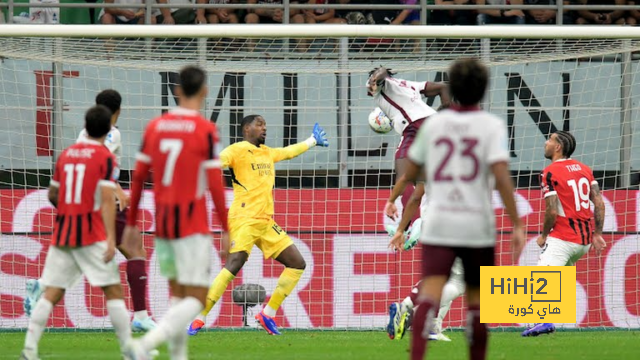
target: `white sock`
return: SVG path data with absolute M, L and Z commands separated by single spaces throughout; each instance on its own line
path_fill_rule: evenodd
M 263 313 L 268 316 L 271 317 L 275 317 L 277 312 L 278 311 L 274 309 L 268 305 L 266 305 L 263 309 Z
M 188 360 L 187 334 L 186 331 L 179 331 L 172 337 L 168 340 L 168 344 L 170 355 L 170 359 L 175 360 Z M 176 297 L 171 297 L 171 306 L 173 307 L 178 305 L 183 299 Z
M 143 310 L 139 311 L 135 311 L 134 314 L 134 318 L 138 320 L 143 320 L 149 317 L 147 310 Z
M 441 325 L 448 312 L 453 301 L 457 298 L 463 295 L 465 291 L 465 284 L 457 281 L 448 281 L 445 285 L 443 289 L 439 308 L 436 320 L 434 323 L 435 327 L 434 332 L 441 332 Z
M 186 297 L 176 305 L 172 305 L 161 321 L 159 322 L 157 327 L 146 334 L 142 339 L 142 346 L 145 351 L 149 351 L 155 349 L 161 344 L 167 341 L 175 336 L 177 332 L 186 332 L 186 328 L 190 323 L 204 307 L 200 301 L 193 297 Z
M 28 327 L 28 330 L 26 335 L 24 349 L 31 351 L 36 355 L 38 351 L 38 344 L 43 332 L 50 314 L 53 308 L 53 304 L 48 300 L 44 298 L 40 298 L 32 312 Z
M 412 301 L 410 296 L 407 296 L 401 303 L 401 312 L 406 312 L 412 310 L 414 306 L 413 301 Z
M 120 349 L 122 350 L 127 342 L 131 339 L 131 328 L 129 324 L 129 313 L 123 299 L 112 299 L 106 301 L 106 308 L 120 345 Z

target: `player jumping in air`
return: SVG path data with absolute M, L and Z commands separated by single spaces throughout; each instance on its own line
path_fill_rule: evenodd
M 238 142 L 225 148 L 220 155 L 222 166 L 230 169 L 234 191 L 234 199 L 229 212 L 229 228 L 234 242 L 231 247 L 229 256 L 223 268 L 213 282 L 207 296 L 207 303 L 205 309 L 191 324 L 188 330 L 189 335 L 196 335 L 205 325 L 206 315 L 219 300 L 227 287 L 244 265 L 254 245 L 261 250 L 265 258 L 272 258 L 285 266 L 268 303 L 255 318 L 269 334 L 280 335 L 274 318 L 283 301 L 293 290 L 303 274 L 306 264 L 304 259 L 288 235 L 273 219 L 274 212 L 273 189 L 275 181 L 275 163 L 297 157 L 316 145 L 329 146 L 324 130 L 316 123 L 311 136 L 302 142 L 282 148 L 271 148 L 264 145 L 266 137 L 267 125 L 265 119 L 259 115 L 248 115 L 241 122 L 244 141 Z
M 396 179 L 401 178 L 406 172 L 408 165 L 407 153 L 417 134 L 418 130 L 426 118 L 437 112 L 423 101 L 421 96 L 439 96 L 441 101 L 441 108 L 449 107 L 450 101 L 447 83 L 417 82 L 394 78 L 395 73 L 390 69 L 379 67 L 371 71 L 366 85 L 368 94 L 373 97 L 375 104 L 391 119 L 395 131 L 401 135 L 401 140 L 395 153 L 395 165 Z M 410 182 L 400 198 L 405 209 L 414 189 L 414 183 Z M 392 237 L 395 232 L 396 228 L 389 228 L 388 231 Z M 416 212 L 412 221 L 417 220 L 420 216 L 419 212 Z M 410 237 L 414 244 L 418 241 L 416 237 Z M 414 234 L 420 234 L 417 230 Z
M 442 297 L 436 318 L 429 330 L 429 340 L 452 341 L 442 333 L 442 323 L 454 300 L 463 295 L 465 291 L 464 272 L 460 259 L 456 258 L 451 270 L 450 276 L 442 291 Z M 398 340 L 402 339 L 410 324 L 410 320 L 413 316 L 421 282 L 420 280 L 412 289 L 410 294 L 400 303 L 394 302 L 389 306 L 389 322 L 387 326 L 387 332 L 390 338 Z M 425 193 L 424 182 L 417 182 L 416 187 L 402 215 L 398 228 L 403 229 L 407 228 L 418 208 L 422 203 L 422 212 L 426 212 L 427 201 L 422 199 Z M 386 214 L 394 221 L 397 217 L 397 209 L 394 202 L 404 190 L 407 182 L 402 176 L 396 183 L 385 208 Z M 405 231 L 394 232 L 391 242 L 403 243 L 403 249 L 407 250 L 415 246 L 413 240 L 405 241 Z M 421 228 L 420 223 L 422 219 L 417 219 L 414 224 L 410 237 L 416 239 L 420 236 L 413 233 Z
M 406 181 L 416 181 L 421 171 L 426 181 L 426 188 L 429 200 L 425 210 L 421 215 L 422 221 L 423 280 L 419 289 L 418 305 L 413 322 L 411 360 L 424 359 L 428 337 L 428 331 L 442 297 L 442 291 L 449 277 L 454 260 L 459 257 L 463 263 L 468 308 L 467 329 L 471 360 L 483 360 L 486 356 L 488 333 L 486 324 L 480 324 L 480 266 L 492 266 L 494 262 L 496 237 L 494 212 L 492 204 L 492 191 L 496 185 L 514 227 L 512 234 L 513 255 L 517 259 L 525 243 L 524 227 L 517 213 L 508 163 L 507 129 L 503 120 L 481 110 L 478 105 L 484 95 L 489 79 L 488 69 L 476 59 L 461 59 L 452 63 L 449 73 L 451 95 L 458 101 L 452 107 L 431 117 L 420 130 L 416 139 L 409 151 L 409 163 L 406 175 Z M 398 250 L 403 249 L 403 243 L 398 236 L 389 245 Z
M 576 160 L 570 158 L 576 147 L 576 140 L 569 132 L 559 131 L 552 134 L 545 143 L 544 156 L 553 162 L 544 169 L 541 175 L 541 180 L 545 201 L 545 213 L 542 234 L 537 238 L 537 243 L 542 249 L 537 266 L 573 266 L 593 246 L 598 254 L 607 246 L 602 236 L 605 213 L 605 208 L 598 184 L 588 166 Z M 521 336 L 537 336 L 541 334 L 551 333 L 555 331 L 555 326 L 550 323 L 540 323 L 524 331 Z M 594 205 L 594 212 L 590 208 L 590 200 Z M 592 215 L 595 219 L 595 227 L 592 227 Z
M 131 326 L 134 331 L 148 331 L 157 325 L 149 315 L 146 308 L 147 285 L 146 254 L 142 241 L 130 249 L 125 249 L 122 245 L 122 236 L 124 229 L 129 199 L 117 182 L 115 192 L 118 205 L 116 220 L 116 248 L 124 255 L 127 260 L 126 273 L 133 305 L 134 315 Z M 103 143 L 115 157 L 117 162 L 121 162 L 122 148 L 121 135 L 116 126 L 121 110 L 122 97 L 117 91 L 109 89 L 99 93 L 95 98 L 96 105 L 103 105 L 111 110 L 111 128 Z M 25 313 L 29 316 L 33 307 L 45 289 L 40 280 L 30 279 L 27 283 L 27 295 L 24 300 Z M 82 129 L 76 142 L 81 143 L 89 137 L 86 129 Z
M 178 91 L 178 107 L 151 121 L 145 130 L 140 151 L 137 155 L 131 190 L 131 205 L 124 234 L 124 245 L 139 243 L 141 235 L 136 225 L 139 203 L 142 195 L 143 183 L 152 170 L 155 202 L 156 237 L 155 246 L 161 274 L 168 278 L 171 292 L 171 306 L 158 325 L 139 340 L 132 341 L 126 352 L 131 360 L 147 359 L 151 351 L 168 340 L 171 360 L 188 360 L 187 336 L 184 330 L 192 319 L 203 309 L 206 299 L 211 263 L 212 240 L 204 191 L 208 188 L 223 230 L 220 257 L 225 258 L 229 248 L 230 239 L 227 233 L 227 214 L 222 173 L 216 149 L 219 141 L 216 126 L 199 113 L 207 94 L 206 73 L 198 67 L 189 66 L 180 70 Z
M 20 359 L 25 360 L 38 360 L 38 344 L 53 308 L 64 296 L 66 290 L 74 285 L 84 274 L 91 285 L 101 287 L 105 294 L 107 311 L 122 350 L 131 339 L 131 330 L 129 326 L 129 316 L 124 300 L 117 263 L 114 259 L 116 242 L 115 225 L 116 204 L 113 194 L 119 172 L 115 158 L 103 144 L 111 126 L 111 112 L 106 106 L 98 105 L 88 110 L 85 116 L 85 126 L 87 137 L 63 151 L 56 163 L 53 176 L 49 188 L 49 200 L 57 210 L 51 246 L 49 247 L 41 281 L 46 288 L 33 309 L 29 323 L 24 346 Z

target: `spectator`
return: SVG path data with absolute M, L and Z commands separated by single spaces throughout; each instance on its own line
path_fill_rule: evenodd
M 507 10 L 485 9 L 479 9 L 477 19 L 478 25 L 493 24 L 514 24 L 519 25 L 525 23 L 525 16 L 522 10 Z M 483 5 L 487 4 L 494 5 L 522 5 L 524 0 L 476 0 L 477 5 Z
M 113 7 L 103 8 L 99 14 L 99 22 L 102 24 L 145 24 L 145 8 L 130 8 L 124 7 L 124 5 L 137 4 L 144 4 L 144 0 L 104 0 L 104 4 L 122 4 L 123 8 L 115 8 Z M 155 16 L 151 16 L 151 23 L 155 24 Z
M 529 24 L 556 24 L 556 17 L 557 11 L 553 9 L 535 9 L 531 10 L 527 10 L 525 14 L 526 14 L 526 22 Z M 556 0 L 525 0 L 525 5 L 554 5 L 557 3 Z M 562 24 L 573 24 L 573 19 L 570 11 L 564 9 L 563 14 L 563 19 Z M 564 5 L 569 5 L 571 1 L 567 0 L 563 0 Z
M 640 19 L 640 10 L 635 9 L 629 11 L 628 16 L 626 20 L 626 24 L 629 25 L 635 26 L 638 22 Z M 627 5 L 636 5 L 636 1 L 627 1 Z
M 402 25 L 400 24 L 409 25 L 420 25 L 420 11 L 416 9 L 404 9 L 399 12 L 391 22 L 392 25 Z M 399 0 L 399 3 L 405 5 L 414 5 L 418 4 L 418 0 Z
M 468 10 L 434 10 L 431 16 L 432 20 L 431 23 L 438 25 L 475 25 L 476 21 L 474 11 Z M 435 0 L 435 5 L 471 5 L 474 0 Z
M 234 9 L 226 8 L 210 8 L 206 10 L 207 18 L 207 22 L 210 24 L 226 23 L 231 24 L 235 24 L 239 22 L 238 17 Z M 209 0 L 209 4 L 231 4 L 236 3 L 236 0 Z
M 624 16 L 625 10 L 616 10 L 612 9 L 610 10 L 599 10 L 595 11 L 585 10 L 579 10 L 577 19 L 576 20 L 576 24 L 580 25 L 589 24 L 600 24 L 605 25 L 609 24 L 624 25 L 625 21 Z M 624 0 L 578 0 L 580 4 L 587 5 L 608 5 L 612 6 L 619 5 L 625 5 L 626 1 Z
M 200 24 L 202 23 L 206 23 L 206 19 L 204 15 L 204 8 L 201 8 L 196 11 L 192 8 L 161 8 L 160 11 L 161 14 L 156 16 L 156 22 L 159 24 L 192 24 L 196 22 Z M 157 0 L 157 3 L 162 4 L 181 5 L 192 4 L 192 0 Z M 206 0 L 197 0 L 198 5 L 206 3 Z
M 268 24 L 283 23 L 284 10 L 280 8 L 272 9 L 255 8 L 245 16 L 245 22 L 248 24 L 255 24 L 259 23 Z M 304 23 L 305 17 L 298 11 L 291 8 L 290 13 L 289 23 L 294 24 L 300 24 Z M 247 0 L 247 4 L 282 4 L 282 0 Z
M 336 13 L 335 9 L 318 8 L 320 9 L 308 10 L 304 10 L 303 13 L 305 17 L 305 22 L 312 24 L 316 23 L 331 24 L 345 24 L 348 22 L 342 18 L 336 17 Z M 329 0 L 309 0 L 307 4 L 328 4 Z

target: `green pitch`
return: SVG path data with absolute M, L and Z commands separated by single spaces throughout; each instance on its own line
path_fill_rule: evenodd
M 300 331 L 286 331 L 281 337 L 269 336 L 261 331 L 225 331 L 207 331 L 190 338 L 190 359 L 226 359 L 230 360 L 259 359 L 297 360 L 330 359 L 354 360 L 359 359 L 407 359 L 409 340 L 391 341 L 384 332 Z M 605 360 L 616 360 L 637 359 L 640 353 L 640 331 L 571 331 L 533 338 L 521 338 L 517 332 L 491 332 L 489 349 L 489 359 L 546 360 Z M 118 359 L 118 349 L 115 335 L 109 332 L 59 333 L 44 333 L 40 346 L 40 355 L 43 360 L 50 359 Z M 463 332 L 445 332 L 454 340 L 449 343 L 430 342 L 428 359 L 466 359 L 466 344 Z M 23 344 L 24 333 L 0 333 L 0 359 L 17 359 Z M 160 359 L 169 359 L 166 348 L 162 348 Z

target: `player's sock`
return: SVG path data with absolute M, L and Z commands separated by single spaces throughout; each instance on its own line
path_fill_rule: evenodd
M 125 345 L 131 338 L 131 328 L 129 325 L 129 314 L 123 299 L 106 300 L 106 308 L 120 345 L 120 348 L 123 349 Z
M 186 332 L 182 331 L 177 331 L 174 336 L 169 339 L 168 348 L 169 346 L 170 358 L 173 360 L 188 360 L 188 351 L 187 340 L 188 336 Z M 177 306 L 182 300 L 182 298 L 172 297 L 171 300 L 171 306 Z
M 26 335 L 24 348 L 27 350 L 33 351 L 36 355 L 38 351 L 38 344 L 43 332 L 50 314 L 53 308 L 53 304 L 48 300 L 42 297 L 36 304 L 31 316 L 28 327 L 28 330 Z
M 459 283 L 454 281 L 448 281 L 445 285 L 443 289 L 442 294 L 440 305 L 437 316 L 437 323 L 442 324 L 442 323 L 448 312 L 453 301 L 460 296 L 464 294 L 465 290 L 464 284 Z M 442 329 L 437 329 L 439 333 Z
M 202 321 L 211 310 L 217 301 L 221 298 L 229 284 L 235 277 L 230 271 L 225 268 L 223 268 L 214 280 L 208 292 L 207 297 L 206 304 L 201 314 L 203 317 Z
M 412 335 L 411 360 L 423 360 L 426 353 L 427 347 L 427 343 L 429 336 L 429 330 L 434 314 L 435 304 L 432 300 L 424 298 L 419 298 L 419 305 L 415 313 L 415 317 L 412 326 L 413 330 Z
M 414 302 L 412 298 L 413 293 L 412 295 L 406 297 L 401 303 L 401 309 L 403 313 L 411 310 L 414 308 Z
M 142 258 L 132 258 L 127 261 L 126 270 L 128 283 L 130 288 L 130 292 L 132 300 L 135 319 L 144 320 L 148 315 L 146 305 L 147 282 L 146 263 L 146 259 Z
M 191 321 L 203 308 L 202 302 L 193 297 L 186 297 L 176 305 L 171 307 L 160 322 L 158 323 L 157 327 L 147 333 L 142 339 L 141 343 L 143 349 L 147 352 L 156 348 L 161 344 L 176 336 L 176 332 L 184 332 L 184 330 Z
M 290 294 L 297 284 L 303 274 L 304 270 L 289 268 L 285 268 L 278 279 L 277 285 L 267 305 L 263 310 L 266 315 L 270 317 L 274 317 L 277 311 L 286 297 Z
M 409 200 L 415 189 L 415 185 L 411 183 L 408 183 L 401 197 L 401 202 L 403 206 L 403 209 L 405 209 L 409 201 Z M 413 217 L 411 221 L 411 223 L 412 223 L 419 218 L 420 218 L 420 212 L 416 210 L 416 214 Z
M 467 318 L 467 339 L 469 343 L 470 353 L 470 360 L 483 360 L 486 358 L 486 354 L 488 338 L 488 332 L 485 324 L 480 323 L 480 305 L 471 306 L 470 304 L 468 311 Z

